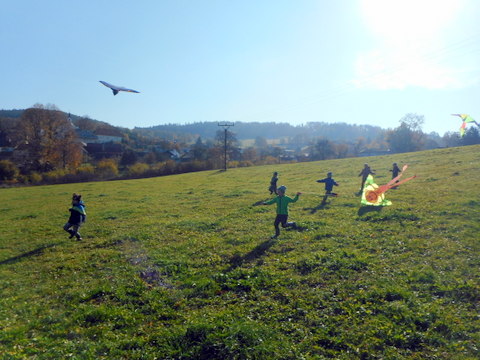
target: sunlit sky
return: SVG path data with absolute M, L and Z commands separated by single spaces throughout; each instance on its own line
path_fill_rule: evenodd
M 424 131 L 442 133 L 459 130 L 460 119 L 449 114 L 466 113 L 480 120 L 480 1 L 470 0 L 211 0 L 92 0 L 76 1 L 54 0 L 16 0 L 2 2 L 0 17 L 0 109 L 27 108 L 36 103 L 53 104 L 62 110 L 128 128 L 152 126 L 167 123 L 190 123 L 202 121 L 264 121 L 287 122 L 295 125 L 315 121 L 378 125 L 384 128 L 395 128 L 406 113 L 414 113 L 425 116 Z M 138 90 L 141 94 L 121 93 L 116 96 L 98 80 Z

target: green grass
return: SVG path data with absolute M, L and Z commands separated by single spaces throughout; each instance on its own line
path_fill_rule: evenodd
M 151 179 L 0 189 L 0 355 L 2 359 L 428 359 L 475 359 L 480 356 L 479 285 L 480 182 L 479 145 L 364 159 L 350 159 L 194 173 Z M 377 171 L 376 182 L 381 185 L 389 181 L 392 161 L 410 165 L 407 174 L 419 177 L 385 195 L 394 205 L 379 209 L 360 209 L 360 198 L 355 195 L 360 183 L 358 174 L 366 160 Z M 279 239 L 272 240 L 275 207 L 257 205 L 268 198 L 268 186 L 272 171 L 279 171 L 279 183 L 288 186 L 287 194 L 304 191 L 298 202 L 290 205 L 290 219 L 302 227 L 302 231 L 283 231 Z M 82 230 L 83 242 L 69 240 L 62 228 L 68 217 L 69 200 L 73 192 L 82 192 L 89 216 Z M 323 177 L 333 170 L 340 196 L 322 205 L 323 185 L 314 181 Z

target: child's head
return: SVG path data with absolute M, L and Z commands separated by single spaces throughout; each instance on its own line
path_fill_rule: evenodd
M 285 195 L 286 190 L 286 186 L 282 185 L 277 189 L 277 191 L 278 195 L 283 196 L 281 195 Z
M 274 172 L 273 175 L 276 176 L 278 175 L 278 172 Z
M 72 196 L 72 203 L 79 203 L 81 200 L 81 195 L 79 194 L 74 193 Z
M 328 172 L 327 175 L 328 178 L 331 178 L 333 174 L 331 173 L 333 172 Z

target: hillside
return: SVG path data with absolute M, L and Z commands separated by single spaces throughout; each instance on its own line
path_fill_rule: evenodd
M 380 157 L 233 169 L 226 172 L 211 171 L 138 180 L 0 189 L 0 285 L 0 351 L 6 359 L 310 359 L 474 359 L 479 357 L 479 235 L 480 227 L 479 146 L 470 146 Z M 391 163 L 410 164 L 406 174 L 419 177 L 385 194 L 393 205 L 377 209 L 360 208 L 360 198 L 355 195 L 361 181 L 357 175 L 366 160 L 377 171 L 376 182 L 384 185 L 390 178 Z M 258 205 L 269 198 L 267 188 L 272 172 L 279 171 L 279 183 L 288 186 L 287 195 L 304 192 L 297 203 L 290 205 L 290 219 L 300 225 L 300 230 L 283 231 L 278 239 L 272 240 L 275 207 Z M 88 218 L 82 230 L 83 242 L 69 240 L 62 228 L 67 219 L 71 193 L 82 193 L 87 206 Z M 340 196 L 322 204 L 323 186 L 314 181 L 326 176 L 327 171 L 333 171 Z
M 374 140 L 382 136 L 386 130 L 377 126 L 365 125 L 354 125 L 338 122 L 334 123 L 316 122 L 311 122 L 304 125 L 295 126 L 287 123 L 263 122 L 237 122 L 231 129 L 239 140 L 248 139 L 254 139 L 259 136 L 271 139 L 285 138 L 298 136 L 321 137 L 326 137 L 333 141 L 354 141 L 361 137 L 365 139 Z M 216 121 L 198 122 L 187 124 L 167 124 L 148 127 L 135 127 L 131 132 L 150 138 L 156 137 L 168 139 L 176 137 L 182 137 L 195 139 L 199 136 L 203 139 L 211 139 L 215 137 L 216 132 L 220 129 Z M 11 118 L 16 119 L 20 118 L 24 110 L 20 109 L 6 110 L 0 109 L 0 118 Z M 127 132 L 127 129 L 121 128 L 96 120 L 88 119 L 91 123 L 111 126 L 122 132 Z M 67 114 L 77 126 L 84 117 L 72 114 Z

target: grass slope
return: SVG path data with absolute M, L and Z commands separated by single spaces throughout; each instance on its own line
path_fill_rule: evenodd
M 151 179 L 0 189 L 0 353 L 3 359 L 305 359 L 474 359 L 479 357 L 479 229 L 480 201 L 478 145 L 365 159 L 349 159 L 229 170 L 225 172 L 202 172 Z M 410 165 L 407 174 L 419 177 L 385 195 L 394 205 L 372 211 L 361 211 L 357 192 L 364 160 L 377 170 L 376 183 L 383 184 L 389 180 L 392 161 Z M 268 198 L 268 181 L 275 170 L 281 175 L 279 183 L 288 186 L 287 194 L 304 191 L 298 202 L 290 206 L 290 219 L 302 226 L 302 231 L 282 231 L 280 239 L 272 240 L 275 206 L 260 206 L 259 202 Z M 89 216 L 82 231 L 84 242 L 69 241 L 62 227 L 68 217 L 69 200 L 72 192 L 82 192 Z M 333 170 L 340 196 L 322 205 L 323 184 L 314 182 Z

